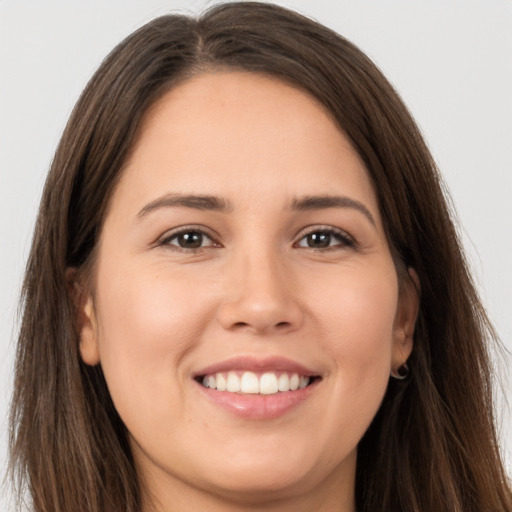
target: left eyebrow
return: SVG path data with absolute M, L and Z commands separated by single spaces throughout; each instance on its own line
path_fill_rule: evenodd
M 179 207 L 189 208 L 199 210 L 204 210 L 224 212 L 231 211 L 233 207 L 229 202 L 224 199 L 218 197 L 205 195 L 185 195 L 173 193 L 169 193 L 164 195 L 149 203 L 140 210 L 136 217 L 138 219 L 145 217 L 150 213 L 158 209 L 164 208 Z
M 363 203 L 345 196 L 322 195 L 320 196 L 306 196 L 294 199 L 291 206 L 293 210 L 305 211 L 306 210 L 317 210 L 329 208 L 351 208 L 356 210 L 363 214 L 370 221 L 372 225 L 376 226 L 376 222 L 375 219 L 369 210 Z

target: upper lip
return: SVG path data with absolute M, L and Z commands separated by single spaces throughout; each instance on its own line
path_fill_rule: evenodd
M 207 366 L 194 373 L 194 377 L 209 375 L 222 372 L 237 371 L 268 372 L 283 372 L 296 373 L 302 376 L 307 376 L 311 377 L 320 375 L 320 373 L 308 368 L 303 365 L 292 360 L 281 356 L 262 357 L 246 356 L 236 356 Z

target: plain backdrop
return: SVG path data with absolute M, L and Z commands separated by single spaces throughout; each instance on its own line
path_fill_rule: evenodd
M 422 130 L 447 183 L 460 224 L 460 232 L 483 300 L 505 346 L 512 350 L 512 222 L 511 206 L 512 186 L 512 1 L 508 0 L 335 0 L 289 0 L 278 2 L 317 19 L 355 42 L 375 61 L 398 90 L 411 110 Z M 216 2 L 166 0 L 87 0 L 0 0 L 0 433 L 0 470 L 6 465 L 7 425 L 6 421 L 12 376 L 17 298 L 41 191 L 47 171 L 64 125 L 79 94 L 103 58 L 122 38 L 155 16 L 177 10 L 193 14 Z M 512 466 L 512 424 L 504 402 L 507 394 L 512 396 L 511 359 L 509 354 L 501 361 L 500 374 L 505 383 L 499 406 L 502 429 L 502 442 L 509 472 Z M 0 510 L 9 510 L 9 491 L 5 489 L 0 498 Z

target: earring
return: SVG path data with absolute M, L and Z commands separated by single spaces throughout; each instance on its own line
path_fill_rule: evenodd
M 391 377 L 392 377 L 398 380 L 402 380 L 406 379 L 409 375 L 410 371 L 408 366 L 405 362 L 403 364 L 399 366 L 397 370 L 392 370 L 391 373 Z

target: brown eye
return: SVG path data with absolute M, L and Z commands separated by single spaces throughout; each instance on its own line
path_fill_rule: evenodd
M 188 249 L 193 250 L 205 247 L 211 247 L 216 246 L 214 242 L 209 236 L 202 232 L 197 230 L 190 230 L 173 234 L 162 241 L 162 245 L 174 246 L 186 250 Z
M 333 248 L 352 247 L 355 245 L 352 239 L 343 232 L 332 229 L 321 229 L 305 234 L 295 246 L 314 249 L 326 249 Z
M 202 246 L 203 242 L 203 234 L 198 232 L 189 232 L 187 233 L 182 233 L 176 236 L 176 241 L 179 246 L 183 248 L 198 248 Z
M 325 248 L 330 246 L 332 237 L 331 233 L 323 231 L 311 233 L 306 236 L 306 242 L 308 247 L 315 248 Z

